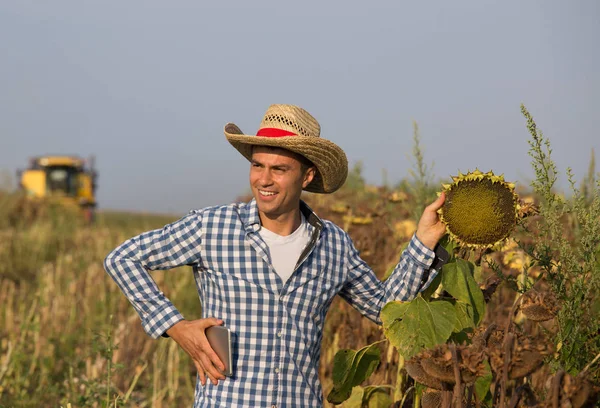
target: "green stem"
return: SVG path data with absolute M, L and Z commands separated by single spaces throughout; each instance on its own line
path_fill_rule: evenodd
M 416 390 L 415 388 L 414 395 L 415 393 L 414 399 L 414 403 L 413 407 L 416 408 L 420 408 L 421 405 L 420 400 L 421 396 L 420 393 L 416 392 Z
M 399 354 L 398 357 L 399 358 L 398 365 L 396 385 L 394 395 L 394 401 L 404 400 L 410 388 L 405 393 L 403 389 L 404 387 L 405 379 L 402 371 L 405 366 L 405 361 L 402 355 Z

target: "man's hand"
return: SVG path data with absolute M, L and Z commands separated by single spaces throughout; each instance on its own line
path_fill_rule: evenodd
M 180 347 L 191 357 L 198 371 L 202 385 L 206 385 L 206 376 L 210 379 L 214 385 L 217 385 L 219 379 L 224 381 L 225 377 L 222 373 L 226 368 L 210 345 L 206 336 L 205 331 L 209 327 L 223 324 L 223 321 L 215 318 L 207 318 L 189 321 L 184 320 L 180 321 L 167 330 L 167 334 L 177 342 Z
M 419 221 L 416 233 L 417 238 L 425 245 L 429 248 L 433 250 L 446 231 L 446 226 L 441 221 L 437 212 L 437 210 L 441 208 L 445 200 L 445 194 L 443 191 L 438 199 L 428 206 L 425 209 Z

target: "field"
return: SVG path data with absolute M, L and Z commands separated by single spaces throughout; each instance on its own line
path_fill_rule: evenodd
M 427 391 L 406 373 L 411 370 L 407 353 L 398 353 L 399 342 L 384 324 L 385 330 L 363 318 L 340 299 L 335 299 L 327 318 L 322 349 L 320 374 L 326 398 L 332 389 L 349 386 L 334 380 L 334 370 L 346 370 L 358 383 L 345 405 L 351 407 L 374 407 L 426 405 L 426 395 L 437 393 L 440 406 L 468 406 L 578 406 L 594 406 L 600 372 L 600 303 L 597 296 L 600 283 L 600 197 L 592 160 L 590 172 L 565 200 L 552 189 L 552 164 L 548 154 L 541 159 L 535 155 L 545 152 L 532 130 L 532 157 L 537 181 L 519 191 L 523 205 L 528 206 L 512 239 L 490 249 L 469 251 L 456 249 L 455 256 L 472 266 L 472 276 L 487 301 L 480 318 L 463 326 L 438 349 L 450 368 L 459 368 L 456 352 L 462 353 L 461 364 L 467 360 L 467 344 L 474 344 L 485 332 L 487 347 L 475 364 L 476 377 L 487 380 L 477 383 L 445 381 L 440 391 Z M 85 225 L 74 215 L 59 208 L 30 206 L 17 195 L 3 192 L 0 201 L 0 407 L 175 407 L 192 406 L 196 370 L 186 354 L 170 339 L 151 340 L 143 331 L 136 313 L 104 271 L 102 261 L 109 251 L 132 235 L 159 227 L 179 217 L 145 214 L 100 212 L 94 225 Z M 428 179 L 416 137 L 416 173 L 394 187 L 365 185 L 359 166 L 354 167 L 344 188 L 332 196 L 307 195 L 303 197 L 321 218 L 330 219 L 347 230 L 364 258 L 382 280 L 416 229 L 416 218 L 426 203 L 434 199 L 439 184 Z M 190 267 L 156 272 L 153 277 L 187 319 L 199 318 L 201 309 Z M 335 360 L 336 352 L 345 349 L 357 350 L 377 342 L 378 357 L 372 373 L 357 367 L 340 367 Z M 525 305 L 537 305 L 552 315 L 541 323 L 527 316 Z M 494 337 L 504 349 L 494 353 L 489 344 Z M 521 375 L 514 374 L 513 368 L 533 361 Z

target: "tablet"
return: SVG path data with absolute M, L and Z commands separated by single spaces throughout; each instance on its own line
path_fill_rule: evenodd
M 224 375 L 230 377 L 233 375 L 233 369 L 231 332 L 230 332 L 229 328 L 222 326 L 210 326 L 205 332 L 208 340 L 211 346 L 219 358 L 225 366 Z

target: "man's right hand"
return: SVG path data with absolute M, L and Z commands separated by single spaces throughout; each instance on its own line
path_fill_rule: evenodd
M 167 334 L 182 347 L 185 352 L 191 357 L 198 371 L 202 385 L 206 385 L 206 377 L 208 377 L 214 385 L 218 385 L 218 380 L 224 380 L 225 376 L 221 373 L 226 369 L 224 365 L 219 358 L 210 345 L 206 336 L 205 331 L 209 327 L 223 324 L 223 321 L 215 318 L 207 318 L 189 321 L 184 320 L 180 321 L 167 330 Z

